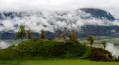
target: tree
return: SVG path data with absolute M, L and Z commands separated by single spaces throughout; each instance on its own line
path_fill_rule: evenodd
M 73 40 L 77 40 L 76 35 L 74 32 L 72 32 L 69 34 L 69 38 Z
M 64 32 L 60 34 L 60 39 L 65 40 L 64 41 L 65 43 L 67 40 L 67 38 L 65 36 L 66 33 Z M 64 39 L 62 39 L 62 38 L 63 38 Z
M 65 34 L 67 33 L 64 32 L 60 34 L 60 37 L 65 37 Z
M 92 50 L 92 45 L 94 41 L 94 39 L 92 35 L 89 35 L 87 39 L 88 42 L 89 40 L 91 47 Z
M 16 40 L 20 38 L 21 38 L 23 42 L 23 37 L 26 37 L 26 32 L 23 25 L 21 25 L 19 26 L 19 30 L 16 34 L 15 39 Z
M 28 39 L 31 39 L 32 38 L 31 34 L 31 30 L 29 30 L 31 29 L 27 30 L 27 35 Z
M 102 45 L 103 45 L 105 51 L 106 45 L 106 41 L 102 41 Z
M 46 37 L 45 32 L 42 28 L 41 35 L 41 39 L 45 39 Z
M 92 45 L 94 41 L 94 39 L 92 35 L 90 35 L 87 37 L 87 41 L 89 41 L 91 46 L 91 51 L 92 51 Z M 93 55 L 91 54 L 91 59 L 92 59 Z M 92 52 L 91 52 L 92 53 Z

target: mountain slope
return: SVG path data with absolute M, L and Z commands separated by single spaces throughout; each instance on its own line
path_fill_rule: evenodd
M 104 18 L 109 20 L 114 21 L 115 19 L 110 13 L 100 9 L 87 8 L 83 8 L 79 10 L 83 11 L 87 13 L 90 13 L 92 16 L 93 17 L 97 18 L 102 19 Z
M 46 34 L 48 37 L 49 38 L 54 38 L 50 36 L 52 35 L 59 34 L 63 32 L 64 32 L 68 33 L 66 34 L 67 36 L 69 32 L 73 32 L 72 31 L 76 32 L 77 36 L 80 34 L 81 34 L 80 37 L 85 37 L 90 34 L 93 35 L 104 35 L 109 36 L 113 34 L 113 33 L 117 33 L 119 32 L 118 27 L 119 29 L 118 24 L 119 22 L 117 21 L 115 21 L 115 19 L 110 13 L 100 9 L 87 8 L 83 8 L 73 11 L 38 11 L 34 12 L 28 11 L 23 11 L 19 12 L 15 11 L 5 11 L 0 13 L 0 38 L 3 39 L 13 39 L 15 35 L 15 31 L 16 33 L 18 30 L 18 26 L 22 24 L 23 25 L 25 26 L 25 30 L 26 29 L 30 28 L 32 30 L 34 38 L 35 37 L 40 37 L 39 34 L 42 29 L 46 30 L 47 31 Z

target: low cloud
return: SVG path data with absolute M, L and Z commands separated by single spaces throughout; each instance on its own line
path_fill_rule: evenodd
M 8 31 L 13 30 L 14 32 L 18 31 L 18 26 L 22 24 L 23 25 L 24 25 L 26 29 L 30 28 L 32 31 L 40 33 L 41 30 L 43 29 L 47 31 L 54 32 L 57 30 L 63 30 L 61 31 L 67 30 L 71 31 L 73 30 L 80 31 L 82 26 L 90 25 L 94 25 L 107 26 L 114 25 L 119 26 L 119 22 L 115 20 L 116 21 L 111 21 L 104 19 L 98 19 L 91 16 L 92 15 L 79 10 L 67 11 L 58 11 L 60 10 L 54 11 L 46 11 L 40 10 L 42 11 L 33 11 L 35 12 L 28 11 L 22 12 L 18 12 L 16 13 L 21 13 L 21 17 L 14 15 L 14 18 L 5 17 L 4 15 L 1 16 L 4 17 L 3 20 L 0 20 L 0 29 L 1 33 L 3 31 Z M 88 19 L 83 19 L 83 18 L 87 18 Z M 2 11 L 1 14 L 3 14 L 3 13 Z
M 112 53 L 112 55 L 116 57 L 117 59 L 119 56 L 119 49 L 118 49 L 113 46 L 115 45 L 111 43 L 107 43 L 107 45 L 106 50 L 107 50 Z
M 0 49 L 6 48 L 10 45 L 9 44 L 3 41 L 0 41 Z

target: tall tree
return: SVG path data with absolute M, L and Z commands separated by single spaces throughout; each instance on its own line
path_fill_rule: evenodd
M 42 29 L 41 34 L 41 39 L 46 39 L 45 30 Z
M 30 29 L 30 27 L 28 31 L 27 29 L 27 35 L 28 39 L 31 39 L 32 38 L 31 34 L 32 34 Z
M 15 36 L 15 40 L 19 39 L 20 38 L 21 38 L 23 42 L 23 37 L 26 37 L 26 32 L 23 25 L 20 25 L 19 27 L 19 31 L 17 32 Z
M 105 51 L 106 45 L 106 41 L 102 41 L 102 45 L 103 45 Z
M 92 46 L 94 42 L 94 39 L 92 35 L 90 35 L 87 37 L 87 41 L 89 41 L 91 46 L 91 52 L 92 50 Z M 91 53 L 91 58 L 92 60 L 92 56 L 93 56 Z
M 91 50 L 92 48 L 92 46 L 94 42 L 94 39 L 92 35 L 90 35 L 87 37 L 87 41 L 89 41 L 91 46 Z
M 75 40 L 77 40 L 75 32 L 71 32 L 69 35 L 69 38 Z

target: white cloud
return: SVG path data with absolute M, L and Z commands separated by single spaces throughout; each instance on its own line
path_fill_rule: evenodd
M 116 57 L 117 59 L 119 56 L 119 49 L 118 49 L 113 46 L 115 45 L 111 43 L 107 43 L 106 50 L 107 50 L 112 53 L 112 55 Z
M 94 18 L 86 20 L 80 18 L 80 16 L 86 17 L 90 17 L 91 15 L 80 11 L 76 12 L 75 9 L 82 8 L 98 8 L 103 9 L 108 11 L 112 14 L 118 18 L 119 18 L 119 14 L 118 16 L 119 10 L 118 12 L 119 7 L 118 5 L 119 1 L 117 0 L 0 0 L 0 11 L 6 11 L 15 10 L 19 13 L 20 10 L 26 10 L 22 18 L 16 17 L 13 19 L 0 20 L 0 23 L 4 25 L 2 26 L 0 26 L 0 31 L 5 31 L 14 30 L 16 32 L 18 29 L 18 27 L 14 27 L 14 25 L 20 25 L 22 24 L 26 26 L 26 28 L 30 28 L 29 27 L 35 32 L 39 32 L 43 29 L 47 30 L 48 31 L 54 32 L 54 31 L 59 29 L 64 30 L 65 28 L 69 30 L 76 29 L 76 30 L 80 30 L 80 26 L 81 27 L 85 25 L 119 25 L 119 22 L 117 21 L 111 22 L 106 20 L 102 20 Z M 64 13 L 68 13 L 66 15 L 60 16 Z M 40 12 L 41 13 L 43 14 L 41 16 Z M 79 14 L 79 16 L 76 15 Z M 29 15 L 31 16 L 26 16 Z M 40 13 L 38 13 L 39 11 Z
M 6 48 L 10 45 L 9 44 L 3 41 L 0 41 L 0 49 Z
M 16 25 L 21 25 L 21 24 L 25 26 L 26 29 L 30 28 L 33 32 L 38 32 L 39 34 L 42 29 L 43 29 L 47 31 L 53 32 L 57 30 L 62 30 L 62 31 L 67 29 L 68 30 L 72 31 L 73 30 L 80 31 L 82 26 L 89 25 L 97 25 L 104 26 L 115 25 L 119 26 L 119 22 L 117 21 L 113 21 L 113 22 L 103 19 L 103 20 L 92 17 L 91 15 L 81 11 L 71 10 L 73 11 L 52 11 L 54 12 L 48 11 L 44 11 L 32 12 L 26 11 L 28 12 L 23 13 L 22 17 L 17 17 L 16 15 L 16 17 L 12 19 L 8 18 L 5 18 L 5 20 L 0 20 L 0 24 L 4 24 L 0 26 L 0 31 L 5 31 L 14 30 L 14 32 L 18 31 L 18 27 L 13 27 Z M 82 19 L 81 17 L 91 17 L 88 19 Z

